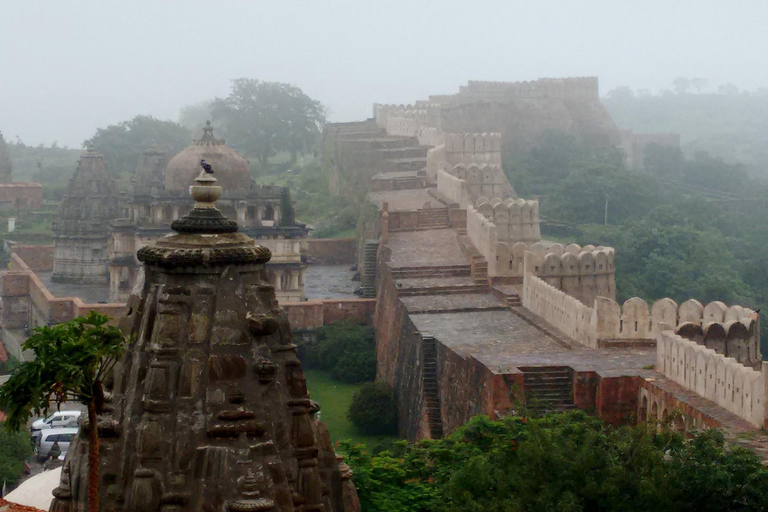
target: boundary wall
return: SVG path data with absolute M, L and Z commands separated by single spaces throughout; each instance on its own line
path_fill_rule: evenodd
M 314 329 L 327 324 L 343 321 L 348 321 L 365 325 L 372 325 L 374 312 L 376 307 L 376 299 L 325 299 L 323 300 L 310 300 L 302 302 L 288 302 L 281 305 L 288 317 L 292 329 L 297 331 Z
M 712 334 L 719 333 L 716 338 L 693 339 L 693 342 L 717 352 L 706 344 L 709 340 L 712 346 L 723 338 L 725 347 L 731 347 L 730 353 L 739 357 L 751 354 L 756 362 L 746 358 L 742 360 L 733 358 L 741 364 L 757 365 L 761 359 L 759 348 L 759 321 L 755 312 L 740 306 L 725 307 L 723 303 L 713 302 L 705 307 L 692 298 L 679 306 L 670 298 L 661 299 L 650 305 L 642 299 L 635 297 L 629 299 L 621 305 L 614 300 L 600 296 L 595 297 L 593 305 L 589 307 L 576 298 L 549 283 L 542 277 L 535 275 L 537 256 L 528 250 L 525 254 L 525 272 L 521 298 L 523 306 L 581 344 L 592 347 L 606 346 L 631 342 L 643 342 L 652 343 L 665 330 L 675 330 L 683 336 L 691 332 L 690 327 L 704 324 Z
M 766 389 L 765 372 L 758 371 L 740 364 L 735 359 L 721 355 L 712 350 L 677 335 L 670 331 L 663 331 L 657 338 L 657 353 L 656 370 L 678 384 L 717 404 L 758 427 L 763 427 L 766 419 L 765 400 Z M 768 363 L 763 363 L 763 369 L 768 368 Z
M 420 146 L 437 146 L 444 143 L 444 134 L 440 126 L 440 105 L 427 103 L 420 103 L 416 105 L 394 105 L 374 104 L 373 108 L 375 120 L 378 126 L 385 129 L 388 135 L 399 136 L 416 137 Z
M 22 357 L 20 345 L 24 340 L 10 331 L 24 331 L 25 327 L 31 330 L 42 325 L 52 325 L 70 320 L 77 317 L 87 315 L 91 310 L 110 316 L 115 324 L 125 311 L 126 303 L 103 303 L 95 304 L 85 303 L 78 297 L 55 298 L 37 276 L 17 253 L 12 253 L 8 271 L 1 272 L 2 286 L 3 316 L 2 320 L 3 330 L 3 339 L 10 354 L 18 358 Z
M 489 165 L 498 166 L 500 171 L 502 162 L 501 155 L 501 133 L 444 133 L 445 142 L 429 150 L 427 154 L 427 178 L 430 183 L 435 183 L 437 179 L 437 171 L 443 170 L 451 174 L 457 175 L 453 170 L 456 165 L 462 164 L 466 166 L 473 165 Z

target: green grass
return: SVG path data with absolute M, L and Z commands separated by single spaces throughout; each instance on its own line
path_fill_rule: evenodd
M 346 384 L 337 382 L 324 372 L 315 370 L 305 370 L 305 376 L 311 398 L 321 404 L 320 420 L 328 427 L 332 442 L 347 439 L 364 444 L 370 449 L 382 442 L 396 439 L 391 436 L 371 436 L 360 434 L 348 420 L 346 414 L 353 395 L 360 386 L 359 384 Z

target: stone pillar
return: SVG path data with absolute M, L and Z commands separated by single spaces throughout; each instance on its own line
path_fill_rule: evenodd
M 246 217 L 247 207 L 245 206 L 238 206 L 234 209 L 236 210 L 237 218 L 238 222 L 243 223 L 246 221 Z
M 292 271 L 291 272 L 291 290 L 294 291 L 298 291 L 299 289 L 299 272 L 298 272 L 294 270 Z
M 118 302 L 119 290 L 120 283 L 122 272 L 122 267 L 109 266 L 109 286 L 110 290 L 109 295 L 109 302 Z

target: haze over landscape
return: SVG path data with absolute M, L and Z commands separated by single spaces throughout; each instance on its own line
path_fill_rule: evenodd
M 371 116 L 371 103 L 408 103 L 431 94 L 451 93 L 468 80 L 523 81 L 542 77 L 599 76 L 602 95 L 621 85 L 654 91 L 670 88 L 675 76 L 707 78 L 709 90 L 730 82 L 743 90 L 755 90 L 768 84 L 768 69 L 760 64 L 760 50 L 768 47 L 768 11 L 762 1 L 663 1 L 518 2 L 411 1 L 367 2 L 340 0 L 329 2 L 290 1 L 218 2 L 191 0 L 118 4 L 94 2 L 46 2 L 36 0 L 20 2 L 5 1 L 2 6 L 0 108 L 6 140 L 20 139 L 29 145 L 58 143 L 76 148 L 98 128 L 143 114 L 176 121 L 181 106 L 228 94 L 231 78 L 248 77 L 294 84 L 329 107 L 329 121 L 356 120 Z
M 768 507 L 768 339 L 760 336 L 768 315 L 768 73 L 763 63 L 768 15 L 764 1 L 393 1 L 139 0 L 128 2 L 0 0 L 0 511 L 531 512 L 764 512 Z

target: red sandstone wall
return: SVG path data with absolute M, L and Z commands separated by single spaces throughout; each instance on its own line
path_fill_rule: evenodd
M 344 321 L 366 325 L 372 325 L 374 311 L 376 307 L 376 299 L 328 299 L 326 300 L 314 300 L 302 302 L 291 302 L 282 304 L 293 330 L 303 330 L 314 329 L 327 324 Z
M 15 245 L 11 247 L 11 253 L 18 256 L 30 270 L 39 271 L 51 270 L 53 267 L 53 245 L 43 245 L 39 246 L 23 245 Z
M 17 182 L 11 183 L 0 184 L 0 207 L 15 209 L 27 210 L 39 208 L 43 205 L 42 190 L 42 185 L 38 183 Z
M 443 431 L 446 435 L 464 424 L 473 417 L 480 414 L 494 417 L 494 405 L 495 399 L 504 400 L 499 395 L 508 394 L 496 388 L 497 380 L 491 371 L 473 357 L 465 358 L 441 344 L 438 339 L 437 348 L 437 366 L 443 423 Z
M 376 306 L 376 299 L 347 299 L 339 300 L 329 299 L 323 301 L 323 319 L 325 324 L 345 321 L 367 325 L 373 325 L 373 316 Z
M 604 377 L 599 379 L 596 398 L 596 408 L 598 416 L 609 425 L 623 425 L 630 424 L 638 409 L 638 391 L 644 379 L 640 377 Z
M 405 308 L 397 297 L 397 292 L 390 275 L 389 267 L 380 260 L 377 267 L 377 305 L 374 317 L 374 328 L 376 332 L 377 366 L 377 380 L 386 381 L 394 387 L 398 408 L 398 430 L 400 436 L 412 441 L 428 436 L 429 431 L 424 408 L 420 366 L 415 365 L 421 356 L 421 337 L 408 316 Z
M 306 254 L 313 263 L 324 264 L 354 264 L 356 260 L 356 238 L 345 238 L 343 239 L 308 239 L 306 242 Z

